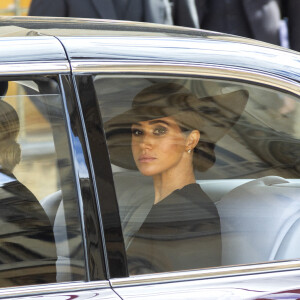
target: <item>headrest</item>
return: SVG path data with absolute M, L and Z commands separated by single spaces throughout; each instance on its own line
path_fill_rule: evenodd
M 282 240 L 292 225 L 289 221 L 296 214 L 300 211 L 300 203 L 299 184 L 292 183 L 283 178 L 275 176 L 268 176 L 248 182 L 234 189 L 223 197 L 217 204 L 217 208 L 220 216 L 221 224 L 223 246 L 223 264 L 254 263 L 273 260 Z

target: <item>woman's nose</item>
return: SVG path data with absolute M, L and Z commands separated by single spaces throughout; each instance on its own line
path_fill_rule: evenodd
M 147 149 L 152 148 L 153 144 L 153 140 L 149 134 L 145 134 L 142 138 L 142 140 L 140 142 L 140 147 L 143 149 Z

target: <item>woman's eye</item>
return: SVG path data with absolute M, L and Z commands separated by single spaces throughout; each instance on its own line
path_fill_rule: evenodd
M 130 131 L 132 131 L 132 135 L 134 136 L 138 136 L 142 135 L 142 131 L 138 129 L 134 128 Z
M 154 129 L 153 133 L 156 135 L 162 135 L 166 134 L 167 130 L 167 128 L 163 127 L 158 127 Z

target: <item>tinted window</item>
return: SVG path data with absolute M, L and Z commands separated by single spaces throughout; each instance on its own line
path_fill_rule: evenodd
M 299 121 L 300 104 L 298 99 L 286 93 L 253 85 L 221 80 L 151 77 L 106 78 L 96 75 L 95 82 L 110 156 L 128 260 L 129 271 L 131 275 L 267 261 L 300 257 L 296 244 L 300 233 L 300 224 L 297 213 L 299 209 L 300 168 Z
M 74 179 L 70 153 L 65 124 L 62 101 L 58 84 L 54 79 L 42 78 L 31 80 L 17 80 L 0 81 L 0 136 L 1 140 L 0 157 L 1 168 L 0 173 L 1 182 L 0 197 L 0 259 L 1 263 L 0 274 L 0 287 L 8 286 L 45 283 L 73 280 L 83 280 L 85 276 L 81 234 Z

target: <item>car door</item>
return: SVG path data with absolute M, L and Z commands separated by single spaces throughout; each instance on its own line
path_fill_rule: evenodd
M 49 299 L 55 297 L 66 299 L 73 297 L 101 299 L 120 299 L 113 291 L 107 279 L 102 243 L 100 222 L 87 150 L 80 112 L 76 102 L 75 92 L 70 75 L 70 66 L 61 44 L 54 37 L 8 37 L 0 40 L 0 62 L 1 148 L 1 203 L 0 258 L 1 262 L 0 273 L 0 298 L 36 298 Z
M 78 39 L 66 38 L 61 39 L 69 53 L 87 132 L 87 136 L 99 199 L 112 287 L 122 298 L 197 299 L 233 299 L 258 298 L 265 293 L 291 289 L 298 285 L 299 271 L 297 243 L 299 235 L 298 224 L 299 197 L 299 84 L 299 55 L 254 44 L 247 40 L 234 39 L 210 36 L 207 40 L 203 38 L 175 36 L 166 33 L 163 37 L 137 33 L 125 37 L 111 37 L 104 34 L 101 38 L 82 38 L 85 50 L 79 46 Z M 214 138 L 213 144 L 215 159 L 213 164 L 196 173 L 196 182 L 215 205 L 220 216 L 221 257 L 220 262 L 216 257 L 216 233 L 210 233 L 202 239 L 202 246 L 193 242 L 194 229 L 189 229 L 180 236 L 182 227 L 176 227 L 176 234 L 139 232 L 153 204 L 154 193 L 152 180 L 134 168 L 125 154 L 132 146 L 130 139 L 126 139 L 123 134 L 128 133 L 121 125 L 110 131 L 108 125 L 132 111 L 132 102 L 141 91 L 153 84 L 178 84 L 191 91 L 199 102 L 211 100 L 201 111 L 205 123 L 214 122 L 223 129 L 222 135 Z M 217 100 L 220 95 L 229 95 L 231 99 L 240 90 L 247 95 L 246 106 L 241 105 L 241 97 L 222 114 L 226 102 Z M 192 211 L 186 212 L 170 205 L 170 215 L 164 214 L 165 219 L 170 218 L 172 211 L 179 219 L 194 216 Z M 138 237 L 140 241 L 132 253 L 130 248 Z M 161 245 L 164 241 L 163 251 L 157 251 L 156 245 Z M 284 64 L 277 61 L 281 57 L 285 58 Z M 215 257 L 209 261 L 200 257 Z

